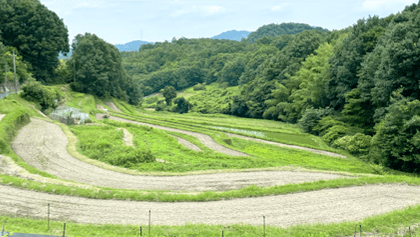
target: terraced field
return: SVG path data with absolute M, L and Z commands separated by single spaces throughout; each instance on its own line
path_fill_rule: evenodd
M 187 137 L 175 137 L 180 144 L 189 149 L 201 152 L 203 147 L 224 155 L 223 159 L 238 159 L 242 157 L 248 157 L 258 160 L 264 157 L 258 157 L 242 144 L 251 144 L 257 147 L 263 144 L 268 151 L 274 152 L 288 149 L 289 153 L 304 152 L 308 162 L 319 159 L 346 164 L 354 164 L 346 172 L 326 170 L 306 170 L 297 166 L 288 170 L 240 169 L 186 172 L 182 173 L 151 173 L 121 168 L 112 168 L 109 164 L 99 165 L 99 162 L 87 162 L 89 158 L 81 159 L 68 153 L 69 139 L 61 127 L 47 119 L 31 118 L 31 122 L 19 130 L 11 145 L 13 152 L 27 164 L 40 171 L 54 176 L 49 178 L 29 172 L 15 163 L 16 159 L 0 155 L 0 174 L 15 177 L 32 182 L 59 185 L 102 193 L 112 192 L 127 193 L 125 200 L 116 196 L 102 200 L 97 198 L 86 198 L 91 194 L 81 194 L 76 191 L 71 195 L 56 195 L 53 190 L 46 193 L 26 188 L 30 184 L 22 185 L 0 183 L 0 211 L 5 215 L 45 219 L 45 203 L 50 203 L 54 210 L 51 214 L 51 220 L 68 221 L 78 223 L 138 225 L 148 225 L 148 209 L 153 211 L 153 225 L 177 226 L 201 224 L 210 225 L 245 225 L 260 226 L 262 215 L 266 217 L 270 226 L 278 228 L 290 228 L 290 236 L 299 236 L 299 230 L 293 230 L 296 225 L 313 224 L 330 224 L 334 223 L 359 222 L 368 217 L 373 217 L 420 204 L 420 186 L 412 184 L 418 182 L 415 178 L 410 178 L 410 185 L 399 181 L 382 182 L 378 181 L 369 181 L 369 177 L 386 181 L 387 176 L 373 175 L 373 170 L 361 171 L 362 164 L 354 158 L 328 151 L 280 143 L 243 135 L 224 133 L 229 137 L 243 141 L 232 148 L 223 145 L 213 136 L 199 132 L 139 121 L 141 116 L 132 114 L 133 120 L 113 115 L 109 119 L 120 122 L 152 127 L 155 129 L 187 135 Z M 161 192 L 168 199 L 161 199 L 157 202 L 129 200 L 131 192 Z M 196 201 L 188 201 L 188 196 L 199 196 L 209 192 L 220 198 Z M 136 135 L 124 128 L 124 143 L 128 146 L 135 146 L 133 139 Z M 349 229 L 337 230 L 333 236 L 346 236 L 353 231 Z M 202 144 L 201 148 L 194 144 L 188 136 L 194 137 Z M 243 192 L 234 199 L 229 196 L 233 192 Z M 101 124 L 102 114 L 96 114 L 97 123 Z M 174 202 L 170 195 L 180 197 L 179 201 Z M 390 177 L 390 180 L 405 180 L 401 178 Z M 276 189 L 285 191 L 271 192 Z M 0 124 L 4 115 L 0 115 Z M 313 236 L 317 236 L 317 232 L 312 232 Z

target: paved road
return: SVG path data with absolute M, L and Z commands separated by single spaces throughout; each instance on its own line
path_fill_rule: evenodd
M 6 92 L 8 93 L 0 93 L 0 99 L 4 98 L 10 94 L 12 93 L 10 92 Z

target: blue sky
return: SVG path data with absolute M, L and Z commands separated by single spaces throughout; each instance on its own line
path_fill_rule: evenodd
M 214 1 L 186 1 L 182 0 L 162 1 L 116 1 L 40 0 L 47 8 L 56 12 L 68 27 L 70 38 L 70 42 L 78 34 L 83 34 L 87 32 L 93 33 L 108 42 L 114 44 L 126 43 L 135 40 L 140 40 L 156 42 L 169 41 L 174 37 L 178 38 L 182 37 L 191 38 L 211 37 L 228 30 L 243 30 L 254 31 L 263 25 L 272 23 L 293 22 L 305 23 L 326 28 L 330 30 L 344 28 L 354 24 L 358 19 L 366 18 L 370 15 L 376 15 L 383 17 L 402 11 L 407 4 L 418 3 L 418 0 L 391 0 L 313 1 L 309 0 L 301 1 L 287 1 L 265 0 L 253 1 L 236 0 Z

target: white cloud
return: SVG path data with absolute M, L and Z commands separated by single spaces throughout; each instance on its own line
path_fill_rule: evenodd
M 381 10 L 379 9 L 386 8 L 391 8 L 395 7 L 396 4 L 401 5 L 403 6 L 412 4 L 417 2 L 413 0 L 401 0 L 397 1 L 385 0 L 365 0 L 362 5 L 363 10 L 368 11 Z
M 270 8 L 273 11 L 277 11 L 279 12 L 287 10 L 292 4 L 290 3 L 282 3 L 282 4 L 274 6 Z

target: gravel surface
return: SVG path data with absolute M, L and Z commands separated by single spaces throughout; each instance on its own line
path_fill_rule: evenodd
M 165 127 L 158 125 L 151 124 L 140 122 L 130 120 L 114 116 L 110 116 L 109 119 L 110 119 L 122 122 L 126 122 L 140 125 L 147 126 L 163 130 L 176 132 L 185 134 L 193 136 L 199 139 L 200 142 L 211 149 L 228 155 L 235 156 L 250 156 L 246 154 L 223 146 L 217 143 L 208 135 L 195 132 L 188 131 L 174 128 Z M 95 118 L 98 119 L 102 119 L 103 114 L 96 114 Z
M 229 133 L 225 133 L 230 137 L 234 137 L 252 141 L 264 143 L 278 146 L 283 147 L 296 149 L 303 150 L 315 153 L 329 156 L 334 157 L 347 158 L 346 156 L 339 154 L 331 152 L 320 150 L 304 147 L 293 145 L 284 144 L 276 142 L 269 141 L 261 139 L 251 137 L 235 134 Z
M 0 122 L 3 118 L 4 116 L 5 118 L 5 114 L 0 114 Z
M 106 105 L 112 110 L 118 112 L 122 112 L 120 113 L 124 112 L 122 111 L 112 102 L 105 102 L 105 106 Z
M 73 221 L 81 223 L 108 224 L 106 223 L 144 225 L 148 224 L 149 209 L 151 211 L 152 225 L 183 225 L 187 223 L 224 224 L 244 224 L 261 225 L 264 214 L 267 225 L 286 227 L 298 224 L 323 223 L 335 223 L 347 221 L 357 221 L 370 216 L 381 214 L 415 205 L 420 204 L 420 187 L 399 184 L 391 185 L 370 185 L 288 194 L 284 195 L 205 202 L 187 202 L 165 203 L 110 200 L 101 200 L 50 194 L 18 189 L 13 187 L 0 185 L 0 192 L 3 196 L 0 200 L 0 210 L 3 215 L 11 215 L 28 216 L 40 218 L 46 218 L 47 210 L 47 203 L 51 203 L 51 218 L 55 220 L 68 221 Z
M 205 174 L 184 176 L 145 176 L 125 174 L 105 169 L 83 162 L 69 154 L 66 149 L 68 142 L 67 138 L 59 126 L 53 123 L 38 119 L 32 119 L 32 121 L 21 129 L 15 139 L 12 145 L 13 150 L 26 162 L 30 165 L 38 169 L 64 179 L 97 186 L 125 189 L 154 190 L 193 191 L 204 191 L 211 190 L 220 191 L 237 189 L 254 184 L 260 186 L 269 186 L 333 179 L 347 176 L 324 173 L 301 172 L 285 171 L 274 171 L 226 173 Z

